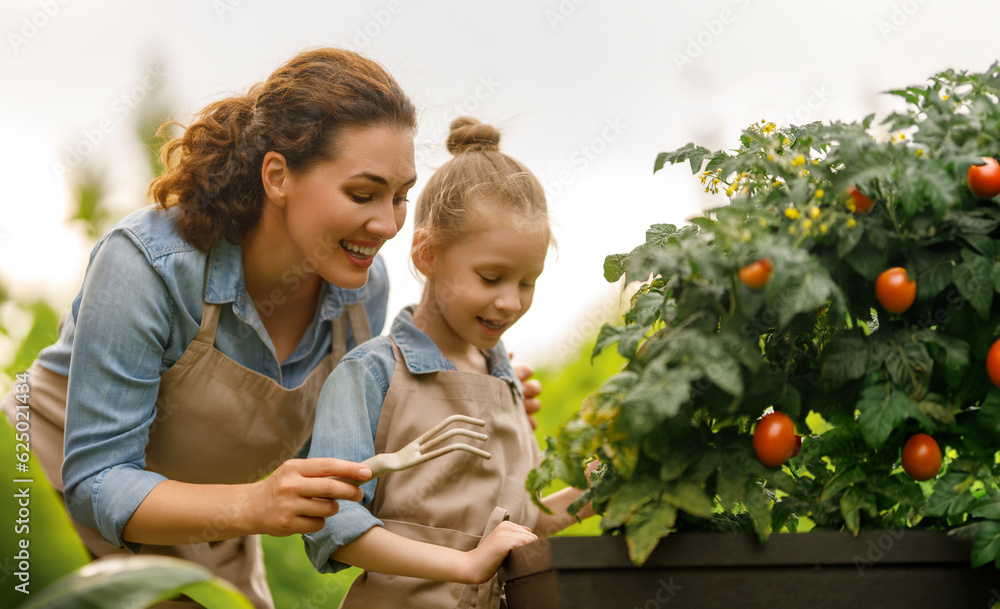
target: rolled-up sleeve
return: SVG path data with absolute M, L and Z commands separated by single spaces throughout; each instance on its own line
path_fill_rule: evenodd
M 139 544 L 126 544 L 121 537 L 122 531 L 141 501 L 165 477 L 144 470 L 149 427 L 153 423 L 165 344 L 169 337 L 173 302 L 164 284 L 147 257 L 127 233 L 113 232 L 98 246 L 86 273 L 77 318 L 69 373 L 63 477 L 68 508 L 74 518 L 98 530 L 109 542 L 138 552 Z
M 379 366 L 371 367 L 363 361 L 349 356 L 343 359 L 326 381 L 319 397 L 316 420 L 309 457 L 330 457 L 359 462 L 374 456 L 374 437 L 389 379 L 378 373 Z M 361 486 L 364 496 L 362 503 L 340 500 L 338 513 L 326 519 L 324 529 L 303 536 L 306 552 L 316 569 L 325 573 L 337 572 L 349 566 L 331 559 L 331 554 L 341 547 L 352 542 L 374 526 L 382 526 L 382 522 L 371 514 L 364 506 L 373 500 L 376 482 L 372 481 Z

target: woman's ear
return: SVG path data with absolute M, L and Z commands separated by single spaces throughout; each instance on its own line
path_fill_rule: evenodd
M 285 157 L 281 153 L 270 151 L 264 155 L 261 168 L 261 177 L 265 195 L 280 207 L 285 205 L 290 174 Z
M 435 254 L 430 231 L 424 228 L 418 228 L 414 232 L 411 249 L 411 258 L 416 269 L 423 275 L 428 278 L 433 277 L 434 265 L 434 258 Z

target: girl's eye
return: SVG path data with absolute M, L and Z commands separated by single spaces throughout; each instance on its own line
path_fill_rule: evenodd
M 399 205 L 408 204 L 410 200 L 404 197 L 395 197 L 392 202 L 396 205 Z
M 354 202 L 361 204 L 370 202 L 373 200 L 373 196 L 367 195 L 351 194 L 350 197 Z
M 498 282 L 500 278 L 481 275 L 480 276 L 481 278 L 485 283 L 490 284 L 494 284 Z

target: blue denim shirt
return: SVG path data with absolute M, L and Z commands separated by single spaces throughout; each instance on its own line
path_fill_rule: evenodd
M 359 462 L 375 455 L 374 442 L 382 406 L 394 373 L 395 359 L 389 337 L 379 336 L 359 346 L 346 355 L 328 378 L 320 394 L 309 457 L 330 457 Z M 378 481 L 372 481 L 361 486 L 364 493 L 363 503 L 339 501 L 339 513 L 326 519 L 325 527 L 317 532 L 303 535 L 306 551 L 313 565 L 321 572 L 336 572 L 349 566 L 330 559 L 331 554 L 339 548 L 355 540 L 374 526 L 383 526 L 363 505 L 371 504 Z M 412 305 L 403 309 L 394 320 L 389 333 L 399 347 L 408 370 L 414 375 L 457 370 L 429 337 L 412 322 Z M 501 341 L 486 354 L 490 374 L 512 385 L 520 395 L 521 387 Z
M 331 321 L 341 315 L 345 304 L 364 301 L 374 336 L 382 332 L 386 315 L 388 283 L 385 265 L 379 258 L 371 268 L 368 283 L 357 291 L 326 285 L 314 319 L 297 348 L 284 362 L 279 362 L 255 306 L 245 289 L 240 245 L 221 240 L 213 249 L 206 269 L 206 255 L 188 243 L 174 230 L 175 212 L 145 208 L 126 217 L 101 238 L 93 250 L 83 284 L 56 343 L 40 353 L 37 363 L 69 378 L 63 475 L 68 509 L 75 519 L 96 529 L 109 541 L 122 548 L 121 531 L 142 500 L 165 477 L 143 469 L 149 427 L 156 417 L 155 404 L 160 378 L 180 357 L 199 330 L 204 301 L 227 304 L 221 312 L 215 344 L 216 349 L 247 368 L 267 376 L 287 388 L 296 388 L 331 350 Z M 300 279 L 289 272 L 288 285 Z M 353 337 L 348 335 L 348 348 L 354 346 Z

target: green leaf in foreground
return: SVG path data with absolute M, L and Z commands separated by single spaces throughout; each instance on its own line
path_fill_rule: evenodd
M 152 556 L 137 556 L 118 558 L 106 558 L 83 567 L 56 581 L 22 605 L 21 609 L 99 609 L 109 607 L 146 607 L 181 594 L 187 595 L 208 609 L 253 609 L 252 604 L 230 584 L 214 576 L 205 568 L 190 562 L 170 557 Z

